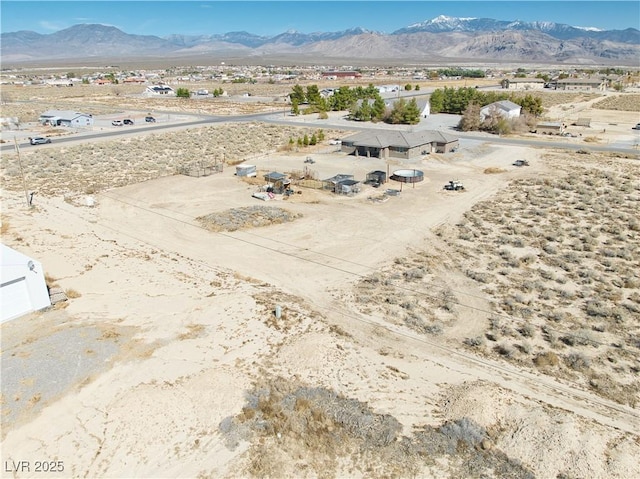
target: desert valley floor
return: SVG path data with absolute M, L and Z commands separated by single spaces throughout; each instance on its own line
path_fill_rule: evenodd
M 591 129 L 565 141 L 583 146 L 582 150 L 507 144 L 485 134 L 464 140 L 456 153 L 426 155 L 403 162 L 345 155 L 326 141 L 314 147 L 286 150 L 288 138 L 322 130 L 328 139 L 350 134 L 348 121 L 291 120 L 291 124 L 229 123 L 106 139 L 22 149 L 21 166 L 35 197 L 27 208 L 15 151 L 2 151 L 2 242 L 42 261 L 49 285 L 63 289 L 68 299 L 49 308 L 2 324 L 2 477 L 198 478 L 275 477 L 365 477 L 640 478 L 640 166 L 638 148 L 640 99 L 635 93 L 627 110 L 597 109 L 598 97 L 572 97 L 547 109 L 551 119 L 569 119 L 567 111 L 591 118 Z M 346 197 L 293 182 L 293 194 L 264 202 L 252 196 L 263 184 L 262 178 L 239 179 L 231 160 L 245 158 L 263 173 L 274 171 L 322 179 L 342 172 L 363 180 L 368 171 L 407 168 L 423 170 L 426 180 L 413 186 L 390 183 Z M 181 161 L 192 162 L 204 157 L 227 162 L 222 172 L 202 177 L 174 174 Z M 36 460 L 64 465 L 61 472 L 34 473 Z M 628 145 L 628 152 L 590 151 L 589 146 Z M 454 178 L 464 182 L 465 191 L 444 191 L 443 185 Z M 31 471 L 15 470 L 22 460 L 30 463 Z M 125 110 L 144 110 L 136 99 Z M 514 167 L 517 159 L 527 160 L 530 166 Z M 121 113 L 111 104 L 105 115 Z

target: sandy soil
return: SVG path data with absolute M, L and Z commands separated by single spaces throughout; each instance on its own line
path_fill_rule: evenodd
M 471 267 L 498 274 L 490 259 L 466 250 L 442 233 L 469 221 L 514 184 L 535 185 L 539 179 L 565 176 L 573 163 L 558 164 L 568 153 L 501 145 L 479 138 L 453 154 L 428 156 L 403 163 L 345 156 L 326 145 L 316 149 L 307 175 L 323 179 L 343 172 L 361 179 L 368 171 L 415 167 L 425 172 L 425 181 L 392 196 L 369 186 L 351 198 L 293 184 L 295 194 L 264 203 L 251 196 L 260 185 L 237 178 L 232 167 L 208 177 L 162 176 L 86 191 L 82 183 L 73 189 L 62 175 L 27 209 L 20 187 L 3 172 L 2 241 L 41 260 L 51 281 L 76 294 L 64 304 L 2 325 L 2 459 L 7 477 L 33 477 L 36 460 L 61 461 L 65 470 L 47 473 L 47 477 L 606 477 L 639 477 L 640 419 L 636 404 L 620 403 L 577 379 L 465 344 L 464 340 L 490 333 L 494 317 L 505 313 L 496 307 L 496 296 L 467 273 Z M 291 222 L 231 231 L 209 231 L 196 218 L 256 205 L 281 208 L 294 214 Z M 260 171 L 302 172 L 307 152 L 275 152 L 251 159 Z M 607 330 L 630 353 L 607 373 L 637 383 L 637 335 L 624 337 Z M 592 166 L 628 163 L 628 201 L 637 204 L 637 158 L 603 157 L 589 156 Z M 452 178 L 464 180 L 465 192 L 445 192 L 441 187 Z M 631 135 L 626 127 L 610 125 L 602 135 Z M 624 298 L 638 294 L 638 283 L 629 283 Z M 514 159 L 528 159 L 530 167 L 512 167 Z M 637 327 L 637 311 L 629 310 L 628 323 Z M 610 124 L 612 120 L 593 111 L 595 121 Z M 29 461 L 30 470 L 16 471 L 18 461 Z M 636 248 L 629 259 L 630 267 L 638 263 Z M 517 197 L 502 199 L 518 208 Z

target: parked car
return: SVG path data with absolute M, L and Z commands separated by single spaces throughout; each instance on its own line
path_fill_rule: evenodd
M 152 116 L 146 116 L 145 118 L 145 122 L 156 122 L 156 119 Z
M 134 125 L 134 121 L 130 119 L 127 119 L 123 120 L 124 125 Z
M 30 137 L 29 140 L 30 140 L 30 144 L 33 145 L 44 144 L 51 143 L 51 139 L 43 137 Z
M 123 126 L 123 124 L 124 124 L 122 120 L 115 120 L 113 121 L 112 122 L 112 126 Z

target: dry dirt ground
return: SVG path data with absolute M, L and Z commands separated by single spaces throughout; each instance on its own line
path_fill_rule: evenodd
M 46 147 L 22 155 L 26 177 L 38 192 L 28 209 L 13 155 L 2 154 L 2 241 L 42 261 L 50 283 L 62 287 L 71 299 L 50 309 L 2 324 L 2 463 L 9 477 L 34 477 L 35 461 L 47 460 L 65 468 L 46 477 L 462 477 L 621 478 L 640 477 L 639 355 L 640 341 L 640 191 L 638 154 L 577 154 L 559 150 L 506 146 L 478 137 L 454 154 L 426 156 L 402 163 L 345 156 L 325 141 L 313 150 L 282 151 L 290 137 L 319 131 L 310 118 L 304 126 L 226 125 L 100 142 L 92 146 Z M 293 181 L 294 194 L 263 202 L 251 196 L 265 184 L 260 178 L 244 182 L 228 164 L 222 172 L 199 178 L 173 174 L 176 166 L 209 150 L 209 161 L 222 161 L 215 144 L 249 159 L 262 172 L 279 171 L 321 180 L 342 172 L 362 180 L 368 171 L 414 168 L 424 171 L 425 181 L 391 196 L 383 193 L 400 185 L 367 186 L 354 196 L 340 196 Z M 548 107 L 557 119 L 565 108 L 592 114 L 602 142 L 628 138 L 634 110 L 601 115 L 591 99 Z M 464 181 L 464 192 L 446 192 L 441 187 L 452 178 Z M 326 136 L 340 135 L 348 126 L 339 123 Z M 29 461 L 30 471 L 15 471 L 19 461 Z M 529 167 L 513 167 L 514 159 L 528 159 Z

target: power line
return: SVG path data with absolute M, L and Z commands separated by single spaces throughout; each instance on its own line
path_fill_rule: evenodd
M 191 221 L 181 220 L 152 209 L 106 194 L 101 194 L 106 197 L 144 211 L 228 238 L 232 240 L 238 241 L 273 252 L 314 264 L 343 273 L 362 279 L 367 279 L 367 275 L 325 263 L 254 242 L 223 232 L 213 232 Z M 352 261 L 346 260 L 337 256 L 319 252 L 313 250 L 263 236 L 253 233 L 241 232 L 265 240 L 271 241 L 309 253 L 333 259 L 374 271 L 375 268 Z M 524 325 L 530 323 L 525 319 L 518 318 L 510 315 L 489 310 L 463 303 L 458 300 L 448 298 L 448 301 L 460 307 L 486 314 L 490 317 L 498 318 Z M 397 289 L 435 300 L 440 302 L 443 298 L 427 292 L 394 282 L 391 286 Z M 486 297 L 478 296 L 444 286 L 430 284 L 429 287 L 452 292 L 462 296 L 470 297 L 487 301 Z M 578 337 L 569 331 L 562 331 L 545 326 L 547 331 L 553 332 L 563 336 Z M 607 346 L 609 344 L 588 338 L 589 345 Z M 173 213 L 193 219 L 184 213 L 165 208 L 161 208 Z M 127 198 L 140 203 L 139 200 L 128 197 Z
M 368 325 L 383 328 L 390 333 L 410 339 L 428 345 L 469 361 L 481 364 L 517 377 L 530 381 L 535 380 L 526 374 L 511 369 L 494 362 L 470 355 L 455 349 L 413 334 L 407 331 L 393 329 L 388 325 L 379 323 L 358 315 L 348 314 L 341 310 L 327 306 L 319 306 L 312 302 L 316 308 L 326 313 L 332 312 Z M 216 233 L 234 240 L 241 241 L 261 248 L 265 248 L 281 254 L 311 262 L 332 269 L 360 277 L 366 276 L 345 270 L 294 255 L 240 239 L 224 233 Z M 151 243 L 147 240 L 119 230 L 100 222 L 101 227 L 156 248 L 164 249 Z M 608 408 L 612 408 L 621 413 L 630 414 L 624 407 L 602 401 L 596 396 L 585 398 L 592 403 Z M 200 225 L 195 225 L 190 222 L 179 220 L 139 206 L 130 205 L 148 212 L 172 219 L 181 223 L 203 229 Z M 566 392 L 559 385 L 555 386 L 539 382 L 538 386 L 562 393 Z M 586 393 L 580 384 L 564 379 L 568 386 L 580 392 Z M 193 262 L 213 271 L 218 272 L 211 265 L 197 260 Z M 457 302 L 453 302 L 457 305 L 474 309 L 490 314 L 494 313 Z M 89 221 L 71 210 L 63 210 L 68 213 L 73 215 L 84 221 Z M 398 285 L 393 286 L 429 296 L 428 294 Z M 503 317 L 517 321 L 520 320 L 502 314 Z M 121 201 L 108 195 L 103 195 L 117 201 Z M 54 205 L 54 207 L 61 210 L 59 206 Z

